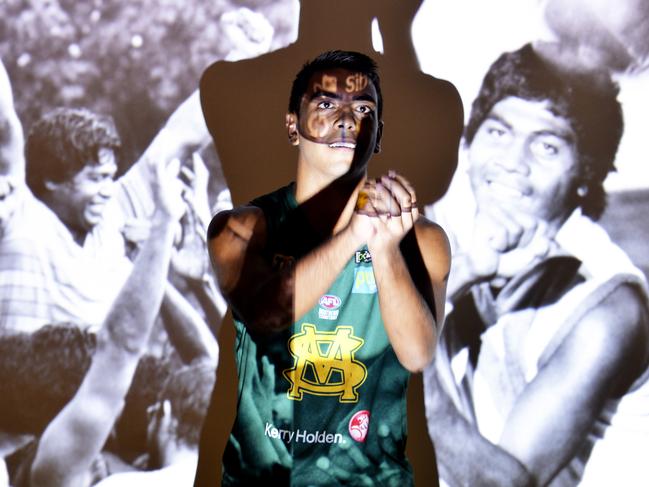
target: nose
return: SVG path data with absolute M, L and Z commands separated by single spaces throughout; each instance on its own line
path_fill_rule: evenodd
M 101 183 L 98 194 L 105 198 L 109 198 L 113 195 L 115 186 L 114 180 L 111 178 L 105 178 Z
M 347 131 L 356 130 L 356 120 L 353 115 L 351 107 L 345 107 L 341 109 L 340 113 L 336 122 L 336 127 Z
M 531 155 L 527 141 L 523 139 L 515 139 L 500 151 L 498 158 L 498 164 L 508 171 L 515 172 L 524 175 L 529 175 L 529 158 Z

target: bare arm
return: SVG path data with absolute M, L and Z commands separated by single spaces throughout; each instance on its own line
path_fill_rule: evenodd
M 414 235 L 405 238 L 403 246 L 374 250 L 370 248 L 379 295 L 381 313 L 388 336 L 398 358 L 404 367 L 413 372 L 421 371 L 433 358 L 438 332 L 443 322 L 446 280 L 450 264 L 450 253 L 446 236 L 440 227 L 420 217 L 414 228 Z M 420 279 L 415 280 L 409 268 L 413 265 L 426 266 Z M 408 265 L 402 249 L 409 254 L 419 253 L 421 258 L 409 258 L 412 265 Z
M 444 390 L 434 371 L 428 377 L 426 387 L 426 410 L 429 434 L 435 446 L 439 476 L 452 486 L 458 485 L 469 486 L 474 485 L 499 487 L 505 484 L 514 487 L 534 485 L 533 479 L 523 464 L 510 454 L 482 437 L 476 427 L 463 417 Z
M 351 255 L 362 243 L 362 237 L 357 236 L 349 226 L 296 262 L 289 259 L 284 265 L 273 266 L 263 254 L 266 238 L 266 225 L 263 213 L 258 207 L 241 207 L 217 214 L 211 223 L 209 247 L 210 255 L 221 290 L 228 301 L 249 327 L 261 332 L 276 331 L 287 327 L 311 308 L 317 300 L 328 288 L 342 269 Z
M 73 398 L 51 422 L 43 433 L 31 471 L 31 485 L 47 487 L 52 485 L 69 486 L 82 485 L 92 462 L 103 446 L 115 420 L 121 410 L 139 359 L 143 353 L 163 296 L 172 248 L 175 224 L 183 209 L 179 181 L 176 187 L 171 181 L 166 181 L 167 187 L 159 190 L 162 195 L 155 214 L 150 237 L 144 244 L 134 263 L 134 268 L 108 314 L 104 323 L 98 334 L 98 342 L 92 363 L 81 385 Z M 162 184 L 162 168 L 157 168 L 159 180 Z
M 172 160 L 188 161 L 193 158 L 193 154 L 211 142 L 202 114 L 197 90 L 178 106 L 138 159 L 120 179 L 120 191 L 115 196 L 119 202 L 125 215 L 138 218 L 149 218 L 154 211 L 153 190 L 147 183 L 149 170 L 147 166 L 151 164 L 166 165 Z
M 597 307 L 584 316 L 518 399 L 508 418 L 499 445 L 520 460 L 533 474 L 541 485 L 549 482 L 573 456 L 599 414 L 606 400 L 622 396 L 637 377 L 646 369 L 649 358 L 649 328 L 645 306 L 634 289 L 625 285 L 617 288 Z M 551 442 L 555 448 L 546 448 Z
M 24 139 L 22 126 L 16 114 L 11 84 L 4 65 L 0 59 L 0 176 L 12 175 L 20 181 L 24 178 L 25 165 L 23 152 L 24 146 Z
M 387 334 L 401 364 L 410 371 L 421 371 L 433 358 L 438 332 L 443 322 L 446 284 L 450 266 L 450 252 L 448 240 L 442 228 L 419 216 L 417 208 L 412 203 L 417 201 L 414 189 L 403 177 L 392 173 L 389 177 L 383 177 L 371 191 L 376 191 L 373 206 L 378 215 L 368 217 L 372 224 L 374 234 L 368 239 L 378 291 L 381 312 Z
M 161 309 L 164 326 L 171 342 L 185 363 L 190 363 L 195 360 L 207 359 L 216 366 L 218 360 L 218 345 L 215 338 L 207 324 L 195 309 L 173 285 L 167 283 Z
M 9 78 L 1 59 L 0 61 L 0 238 L 15 209 L 19 202 L 19 188 L 24 185 L 25 162 L 23 153 L 24 147 L 23 129 L 15 110 L 12 90 Z
M 184 159 L 192 156 L 193 152 L 211 142 L 211 139 L 203 118 L 198 91 L 194 91 L 186 100 L 182 102 L 170 116 L 163 127 L 157 134 L 135 164 L 144 164 L 148 161 L 155 161 L 166 164 L 173 158 Z
M 587 313 L 573 328 L 564 341 L 518 398 L 506 421 L 504 430 L 497 446 L 486 441 L 475 428 L 461 417 L 438 383 L 434 384 L 427 399 L 430 433 L 437 447 L 440 470 L 450 479 L 474 479 L 478 485 L 491 479 L 499 485 L 548 484 L 575 454 L 583 439 L 600 413 L 605 401 L 623 395 L 631 384 L 647 367 L 649 335 L 645 306 L 631 287 L 621 286 L 614 291 L 596 308 Z M 489 469 L 482 469 L 482 459 L 489 459 Z

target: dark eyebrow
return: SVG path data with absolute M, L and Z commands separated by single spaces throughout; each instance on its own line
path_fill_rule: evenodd
M 309 101 L 310 101 L 317 98 L 324 97 L 340 100 L 341 98 L 338 94 L 331 92 L 323 90 L 317 90 L 310 96 Z
M 574 134 L 570 131 L 548 130 L 543 130 L 535 133 L 535 135 L 540 136 L 553 136 L 563 140 L 569 144 L 573 144 L 576 142 Z
M 513 126 L 504 119 L 498 115 L 493 113 L 491 113 L 485 118 L 485 122 L 486 121 L 490 120 L 495 121 L 505 126 L 509 129 L 511 130 Z
M 309 101 L 311 101 L 317 98 L 324 97 L 333 99 L 341 101 L 342 97 L 336 93 L 323 90 L 317 90 L 310 96 Z M 377 101 L 369 94 L 365 93 L 357 96 L 352 99 L 355 101 L 367 101 L 372 103 L 377 104 Z
M 371 103 L 377 104 L 377 102 L 374 97 L 369 94 L 365 93 L 357 96 L 353 98 L 355 102 L 356 101 L 364 101 L 373 102 Z

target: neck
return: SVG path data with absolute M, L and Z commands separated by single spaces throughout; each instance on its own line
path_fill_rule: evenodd
M 73 239 L 79 246 L 83 246 L 83 245 L 88 234 L 88 230 L 72 224 L 64 216 L 66 213 L 66 208 L 62 205 L 54 198 L 40 197 L 41 201 L 53 212 L 62 224 L 66 227 Z
M 296 181 L 295 194 L 296 201 L 303 208 L 313 227 L 319 230 L 322 236 L 336 234 L 345 228 L 350 221 L 354 211 L 358 195 L 366 180 L 366 173 L 355 178 L 346 174 L 333 180 L 324 178 L 308 177 L 307 171 L 301 169 L 298 163 L 298 173 Z

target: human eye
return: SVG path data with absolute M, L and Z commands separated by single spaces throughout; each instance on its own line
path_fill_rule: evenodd
M 552 156 L 556 155 L 559 151 L 558 147 L 552 144 L 545 142 L 541 144 L 541 150 L 542 150 L 544 154 Z
M 98 171 L 89 175 L 88 179 L 95 183 L 102 183 L 106 181 L 113 180 L 114 178 L 114 171 Z
M 507 130 L 505 126 L 499 123 L 495 122 L 488 122 L 485 126 L 485 130 L 486 134 L 495 139 L 499 139 L 503 137 L 507 134 Z
M 328 110 L 334 108 L 334 104 L 329 100 L 321 100 L 321 101 L 317 103 L 317 108 L 321 110 Z
M 553 158 L 559 156 L 564 150 L 567 144 L 563 139 L 553 136 L 543 136 L 545 137 L 540 137 L 535 140 L 532 145 L 532 150 L 538 157 L 545 158 Z
M 368 105 L 360 105 L 356 107 L 356 111 L 362 114 L 362 115 L 366 115 L 374 112 L 374 108 L 372 106 Z

